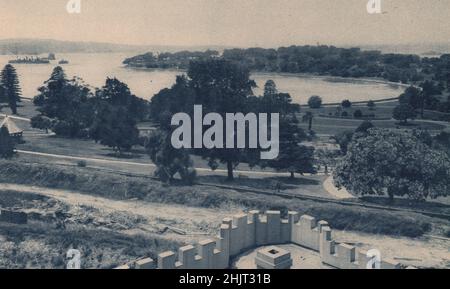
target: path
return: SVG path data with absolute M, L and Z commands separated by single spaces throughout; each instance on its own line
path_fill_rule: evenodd
M 332 176 L 328 177 L 323 184 L 323 186 L 328 193 L 338 199 L 351 199 L 356 197 L 354 196 L 348 192 L 345 188 L 339 189 L 334 185 L 334 180 Z
M 155 227 L 167 225 L 181 228 L 189 232 L 199 232 L 201 226 L 204 230 L 204 224 L 212 225 L 211 232 L 216 232 L 217 227 L 221 222 L 223 218 L 243 212 L 240 208 L 212 209 L 192 207 L 181 205 L 154 203 L 138 200 L 117 200 L 85 194 L 75 191 L 55 189 L 51 189 L 43 187 L 23 185 L 0 183 L 0 195 L 6 191 L 12 191 L 24 193 L 30 193 L 53 198 L 72 206 L 84 206 L 93 207 L 107 213 L 124 212 L 134 215 L 139 215 L 147 219 L 147 226 Z
M 30 151 L 20 150 L 16 150 L 17 153 L 32 155 L 37 156 L 48 157 L 60 159 L 80 161 L 90 161 L 100 163 L 118 164 L 127 165 L 132 165 L 150 168 L 155 168 L 156 165 L 149 163 L 143 163 L 123 161 L 114 160 L 98 158 L 84 157 L 64 155 L 52 154 Z M 233 171 L 237 174 L 253 175 L 258 176 L 258 175 L 263 176 L 286 176 L 286 173 L 270 172 L 256 171 L 238 170 Z M 207 172 L 211 173 L 211 168 L 198 168 L 197 166 L 196 170 L 202 172 Z M 213 172 L 220 173 L 227 173 L 227 170 L 218 169 Z
M 11 115 L 1 114 L 0 112 L 0 117 L 4 117 L 3 118 L 7 116 L 12 119 L 20 120 L 24 121 L 31 122 L 31 120 L 27 118 L 17 116 Z

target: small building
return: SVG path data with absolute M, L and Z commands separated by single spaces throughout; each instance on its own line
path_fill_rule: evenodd
M 5 127 L 7 128 L 10 135 L 17 143 L 20 143 L 22 141 L 23 131 L 23 130 L 18 127 L 12 119 L 8 116 L 6 116 L 0 124 L 0 128 Z

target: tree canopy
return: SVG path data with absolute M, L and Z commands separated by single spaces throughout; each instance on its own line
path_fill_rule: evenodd
M 309 107 L 313 109 L 317 109 L 321 107 L 322 105 L 322 98 L 319 96 L 311 96 L 308 101 L 308 103 Z
M 424 200 L 428 198 L 435 198 L 448 195 L 450 191 L 450 159 L 444 152 L 433 149 L 421 140 L 411 131 L 398 131 L 374 128 L 369 130 L 365 136 L 354 138 L 348 148 L 347 154 L 337 166 L 334 175 L 336 184 L 344 187 L 351 192 L 358 195 L 387 195 L 392 199 L 396 196 L 404 196 L 417 200 Z
M 416 118 L 417 114 L 414 108 L 410 105 L 401 103 L 400 105 L 394 108 L 393 114 L 393 118 L 402 122 L 405 124 L 407 123 L 408 119 L 412 119 Z
M 281 121 L 287 117 L 291 117 L 300 110 L 300 106 L 292 103 L 290 94 L 278 92 L 275 82 L 269 80 L 265 86 L 265 93 L 261 96 L 254 96 L 253 89 L 256 85 L 254 81 L 250 79 L 250 73 L 248 69 L 238 63 L 221 59 L 193 60 L 190 65 L 186 76 L 178 76 L 175 84 L 169 89 L 165 89 L 153 97 L 151 103 L 151 116 L 160 123 L 160 128 L 164 130 L 170 130 L 170 118 L 174 113 L 184 112 L 192 116 L 194 104 L 202 104 L 204 113 L 214 112 L 223 116 L 227 113 L 279 113 Z M 267 162 L 261 163 L 259 157 L 259 149 L 197 149 L 192 151 L 208 160 L 209 166 L 213 169 L 218 168 L 221 163 L 227 166 L 229 180 L 233 179 L 233 172 L 235 167 L 242 162 L 248 163 L 252 166 L 257 165 L 267 165 Z M 310 171 L 308 157 L 312 157 L 308 150 L 298 144 L 303 140 L 289 141 L 287 137 L 285 143 L 281 149 L 289 149 L 291 153 L 295 152 L 300 162 L 304 161 L 304 164 L 296 164 L 295 172 L 303 172 Z M 300 135 L 305 136 L 304 132 L 298 127 L 298 122 L 289 124 L 289 129 L 295 130 Z M 296 138 L 294 133 L 288 137 Z M 276 161 L 270 164 L 276 165 Z M 226 140 L 225 134 L 222 139 Z

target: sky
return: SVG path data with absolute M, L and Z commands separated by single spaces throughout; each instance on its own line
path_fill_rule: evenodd
M 69 0 L 0 0 L 0 39 L 17 38 L 39 38 L 78 41 L 89 41 L 131 44 L 154 45 L 180 45 L 184 46 L 205 45 L 215 45 L 249 47 L 255 46 L 272 47 L 309 44 L 356 45 L 404 44 L 425 43 L 450 43 L 450 0 L 381 0 L 382 14 L 368 14 L 366 7 L 368 0 L 81 0 L 81 14 L 69 14 L 66 10 L 66 5 Z

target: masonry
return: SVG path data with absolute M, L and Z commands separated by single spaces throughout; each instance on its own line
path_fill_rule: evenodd
M 125 265 L 117 269 L 125 269 L 133 268 L 142 269 L 224 269 L 229 268 L 232 259 L 242 253 L 261 246 L 285 244 L 292 243 L 320 253 L 321 259 L 323 263 L 339 269 L 365 269 L 370 260 L 366 252 L 348 244 L 338 243 L 334 240 L 331 228 L 325 220 L 317 222 L 315 218 L 307 215 L 301 216 L 295 212 L 289 212 L 287 219 L 282 219 L 279 211 L 267 211 L 264 215 L 257 211 L 251 211 L 247 214 L 236 215 L 232 218 L 225 218 L 221 224 L 219 233 L 216 238 L 203 240 L 195 246 L 190 245 L 179 248 L 178 253 L 170 251 L 159 254 L 157 262 L 149 258 Z M 401 269 L 402 265 L 392 260 L 385 259 L 380 263 L 381 269 Z

